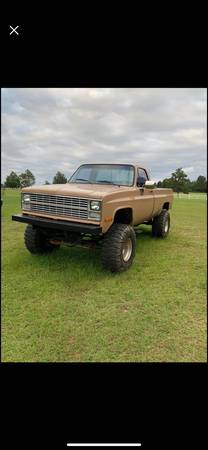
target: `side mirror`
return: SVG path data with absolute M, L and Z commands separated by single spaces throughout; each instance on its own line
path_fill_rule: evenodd
M 155 186 L 155 182 L 152 180 L 146 180 L 145 184 L 144 185 L 145 188 L 149 189 L 153 189 Z
M 144 187 L 145 182 L 145 178 L 142 176 L 138 175 L 137 180 L 137 187 Z

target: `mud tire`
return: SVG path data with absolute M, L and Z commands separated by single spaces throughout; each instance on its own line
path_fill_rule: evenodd
M 119 272 L 127 270 L 131 265 L 133 261 L 135 255 L 136 247 L 136 235 L 134 229 L 129 225 L 116 223 L 112 225 L 109 231 L 105 234 L 102 249 L 102 263 L 104 268 L 113 272 Z
M 25 233 L 24 237 L 25 245 L 28 251 L 33 254 L 40 254 L 49 253 L 53 251 L 57 246 L 52 244 L 48 242 L 46 238 L 43 234 L 40 229 L 36 228 L 32 228 L 34 227 L 28 224 L 25 230 Z
M 152 226 L 152 233 L 153 237 L 165 238 L 168 236 L 170 227 L 170 216 L 167 210 L 163 209 L 159 215 L 154 218 Z

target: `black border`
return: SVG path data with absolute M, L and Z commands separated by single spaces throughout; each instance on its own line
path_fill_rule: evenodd
M 205 437 L 206 419 L 203 407 L 205 403 L 207 371 L 207 363 L 42 363 L 0 363 L 1 375 L 4 448 L 40 448 L 59 449 L 66 448 L 66 442 L 86 441 L 121 442 L 142 442 L 142 448 L 162 448 L 166 449 L 179 448 L 201 448 Z M 56 21 L 51 24 L 49 10 L 46 22 L 39 20 L 42 12 L 38 11 L 39 21 L 36 16 L 32 27 L 32 17 L 34 11 L 31 7 L 30 21 L 14 20 L 14 14 L 11 22 L 20 24 L 24 31 L 18 41 L 11 40 L 7 34 L 11 15 L 7 16 L 1 28 L 2 49 L 1 54 L 1 87 L 207 87 L 206 49 L 202 46 L 206 40 L 202 17 L 195 12 L 195 22 L 190 23 L 189 12 L 183 17 L 180 10 L 169 12 L 166 25 L 162 27 L 156 16 L 139 11 L 138 15 L 131 14 L 131 30 L 123 34 L 129 15 L 125 8 L 126 21 L 120 23 L 118 18 L 106 23 L 99 29 L 100 21 L 93 33 L 83 11 L 78 28 L 83 28 L 80 40 L 77 36 L 77 17 L 70 10 L 70 28 L 61 22 L 61 34 Z M 52 36 L 44 32 L 55 23 L 56 33 Z M 199 30 L 194 25 L 199 17 L 201 21 Z M 112 18 L 111 11 L 107 10 L 105 15 Z M 36 26 L 37 33 L 33 35 L 33 26 Z M 169 24 L 171 14 L 174 23 Z

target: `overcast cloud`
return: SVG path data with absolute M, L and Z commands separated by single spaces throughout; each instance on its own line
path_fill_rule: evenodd
M 178 167 L 183 167 L 190 179 L 194 179 L 201 175 L 206 175 L 206 90 L 201 88 L 183 89 L 165 88 L 23 88 L 2 89 L 2 181 L 13 170 L 19 174 L 28 168 L 33 172 L 36 178 L 36 184 L 41 184 L 47 180 L 51 183 L 55 173 L 59 170 L 69 177 L 80 164 L 88 162 L 136 162 L 149 169 L 151 174 L 151 178 L 157 181 L 169 176 Z

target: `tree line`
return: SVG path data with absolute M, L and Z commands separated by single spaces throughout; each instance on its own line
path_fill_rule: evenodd
M 3 185 L 4 187 L 13 188 L 20 188 L 27 187 L 31 186 L 35 184 L 35 177 L 33 173 L 28 169 L 23 173 L 19 175 L 17 175 L 17 173 L 13 171 L 7 176 L 4 184 Z M 67 183 L 67 178 L 64 174 L 59 171 L 58 171 L 54 177 L 53 180 L 52 184 L 63 184 Z M 47 179 L 44 184 L 47 185 L 51 184 Z
M 207 192 L 207 180 L 204 176 L 200 175 L 196 180 L 192 181 L 188 178 L 188 175 L 181 169 L 183 168 L 179 168 L 174 172 L 172 173 L 170 178 L 166 178 L 163 180 L 158 182 L 157 185 L 158 188 L 171 188 L 176 192 L 181 192 L 185 193 L 194 192 Z
M 195 180 L 191 181 L 188 177 L 188 175 L 184 172 L 182 168 L 178 168 L 175 172 L 172 173 L 170 178 L 166 178 L 156 184 L 158 188 L 172 188 L 176 192 L 182 192 L 186 193 L 191 192 L 207 192 L 207 181 L 205 177 L 201 175 Z M 27 169 L 25 172 L 18 175 L 13 170 L 6 178 L 6 180 L 3 186 L 13 188 L 21 188 L 31 186 L 35 183 L 35 177 L 31 171 Z M 53 179 L 52 184 L 64 184 L 68 182 L 67 178 L 64 174 L 59 171 L 58 170 Z M 45 185 L 51 184 L 47 179 Z

